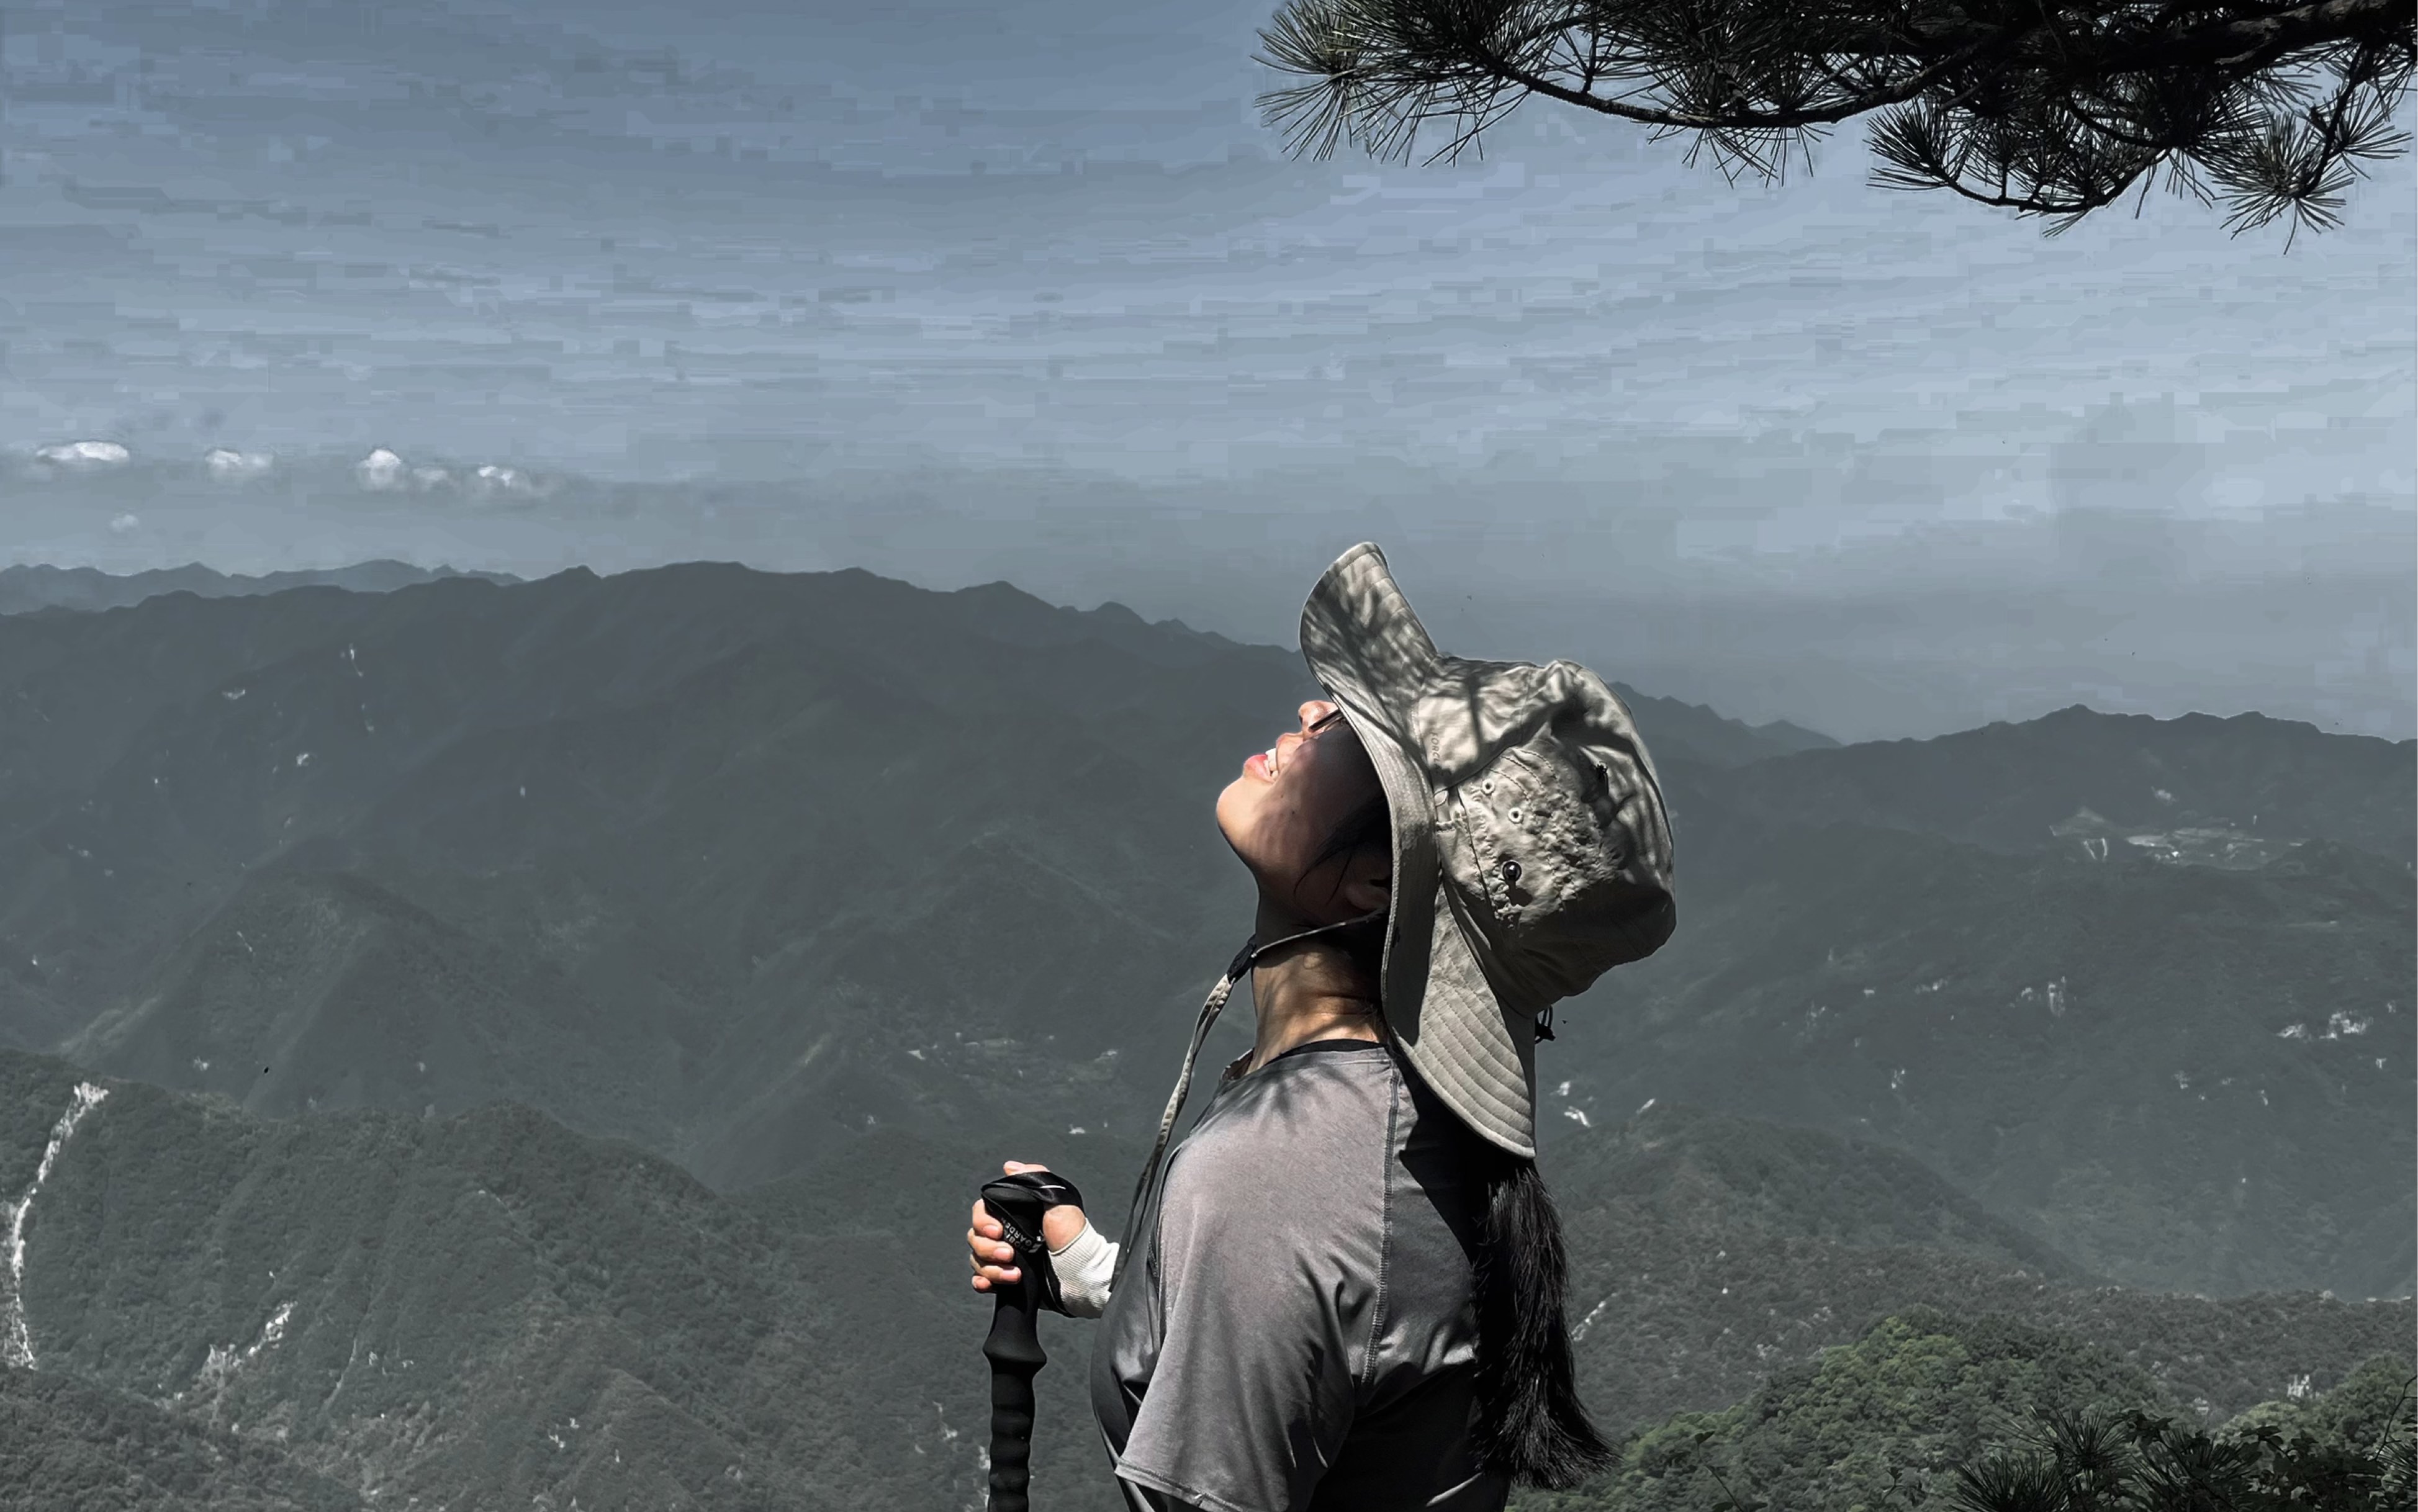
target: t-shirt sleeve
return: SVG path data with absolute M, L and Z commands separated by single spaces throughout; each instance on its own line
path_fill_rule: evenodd
M 1294 1512 L 1307 1506 L 1352 1427 L 1356 1368 L 1374 1305 L 1363 1277 L 1374 1275 L 1373 1257 L 1346 1256 L 1320 1214 L 1350 1204 L 1356 1194 L 1323 1193 L 1317 1171 L 1271 1172 L 1263 1162 L 1222 1172 L 1217 1152 L 1186 1151 L 1192 1166 L 1179 1184 L 1171 1179 L 1157 1233 L 1155 1291 L 1162 1313 L 1158 1357 L 1117 1467 L 1121 1478 L 1208 1512 Z

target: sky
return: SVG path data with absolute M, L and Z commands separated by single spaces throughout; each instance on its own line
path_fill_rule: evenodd
M 1379 540 L 1446 649 L 1481 656 L 1573 656 L 1644 689 L 1857 740 L 1924 735 L 2078 703 L 2161 714 L 2257 710 L 2396 739 L 2418 733 L 2418 203 L 2407 157 L 2353 190 L 2341 231 L 2228 235 L 2219 212 L 2160 191 L 2061 235 L 1950 196 L 1873 188 L 1860 130 L 1840 130 L 1778 184 L 1729 181 L 1685 145 L 1532 101 L 1461 165 L 1292 160 L 1252 104 L 1276 77 L 1251 58 L 1268 5 L 660 3 L 11 0 L 0 12 L 0 560 L 255 572 L 384 557 L 530 573 L 712 557 L 790 571 L 861 565 L 940 588 L 1003 578 L 1061 603 L 1119 603 L 1247 640 L 1290 644 L 1302 592 L 1354 540 Z M 125 462 L 41 463 L 40 451 L 87 440 L 125 448 Z

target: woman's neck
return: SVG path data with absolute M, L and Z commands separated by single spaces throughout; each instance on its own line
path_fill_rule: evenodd
M 1322 936 L 1276 951 L 1252 969 L 1251 983 L 1257 1026 L 1254 1048 L 1247 1069 L 1253 1072 L 1291 1048 L 1316 1041 L 1334 1039 L 1379 1040 L 1377 988 L 1333 936 Z M 1256 922 L 1256 935 L 1263 940 L 1278 940 L 1313 927 L 1310 923 L 1262 903 Z

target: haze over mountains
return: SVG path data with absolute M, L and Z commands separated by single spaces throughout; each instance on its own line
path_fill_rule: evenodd
M 1370 457 L 1344 476 L 1269 480 L 1244 506 L 1226 483 L 1148 488 L 1060 470 L 825 474 L 682 483 L 501 468 L 513 484 L 480 480 L 475 457 L 361 448 L 283 457 L 261 478 L 211 478 L 195 450 L 163 454 L 141 440 L 125 465 L 39 468 L 0 450 L 0 481 L 20 519 L 16 554 L 134 573 L 207 559 L 256 574 L 367 557 L 474 560 L 533 578 L 580 564 L 608 573 L 681 559 L 730 557 L 786 572 L 863 568 L 944 590 L 1006 580 L 1054 603 L 1112 602 L 1252 642 L 1291 628 L 1304 569 L 1365 538 L 1399 543 L 1395 567 L 1428 588 L 1423 608 L 1441 641 L 1472 655 L 1515 660 L 1562 653 L 1757 725 L 1783 718 L 1847 741 L 1935 736 L 2085 702 L 2095 709 L 2160 714 L 2255 710 L 2334 731 L 2406 738 L 2416 732 L 2410 559 L 2418 530 L 2397 496 L 2194 521 L 2141 508 L 2190 446 L 2142 436 L 2120 415 L 2091 442 L 2026 441 L 2048 452 L 2050 508 L 1865 534 L 1771 513 L 1771 499 L 1890 499 L 1921 493 L 1935 467 L 2004 473 L 2007 443 L 1943 461 L 1927 433 L 1897 435 L 1903 457 L 1802 437 L 1691 437 L 1668 456 L 1644 439 L 1605 441 L 1641 474 L 1615 487 L 1497 473 L 1471 481 Z
M 197 564 L 120 575 L 106 573 L 92 568 L 66 568 L 23 564 L 0 568 L 0 614 L 30 613 L 45 608 L 94 610 L 126 606 L 171 592 L 188 592 L 203 597 L 244 596 L 271 593 L 297 587 L 324 586 L 378 593 L 409 585 L 459 574 L 450 568 L 422 569 L 406 563 L 380 560 L 330 570 L 277 572 L 255 576 L 222 573 Z M 513 581 L 505 574 L 477 573 L 493 581 Z
M 2387 176 L 2353 188 L 2337 230 L 2237 238 L 2189 197 L 2160 194 L 2054 238 L 2006 214 L 1871 186 L 1857 132 L 1834 138 L 1781 185 L 1732 182 L 1677 142 L 1539 101 L 1492 131 L 1483 161 L 1291 160 L 1253 107 L 1266 2 L 779 7 L 754 0 L 426 0 L 392 25 L 306 0 L 90 0 L 25 12 L 0 66 L 13 129 L 40 143 L 0 187 L 0 240 L 13 254 L 0 466 L 88 439 L 128 449 L 115 474 L 12 487 L 12 556 L 133 570 L 199 558 L 251 573 L 377 556 L 473 559 L 525 574 L 727 556 L 789 569 L 860 566 L 947 588 L 1002 578 L 1059 603 L 1119 602 L 1253 640 L 1289 624 L 1302 568 L 1366 536 L 1402 543 L 1477 612 L 1438 628 L 1484 655 L 1551 646 L 1754 722 L 1783 716 L 1844 738 L 1936 733 L 2062 707 L 2265 712 L 2398 738 L 2414 734 L 2411 321 L 2418 313 L 2418 208 Z M 574 476 L 554 498 L 356 488 L 352 467 L 380 447 L 420 466 Z M 132 487 L 155 462 L 194 486 Z M 319 462 L 335 487 L 294 487 Z
M 649 1504 L 676 1486 L 702 1505 L 929 1505 L 972 1494 L 979 1321 L 949 1249 L 973 1181 L 1002 1155 L 1057 1162 L 1114 1205 L 1202 986 L 1248 925 L 1247 890 L 1208 821 L 1209 798 L 1309 690 L 1297 656 L 1105 609 L 1059 610 L 1001 584 L 941 595 L 860 573 L 787 575 L 703 564 L 508 584 L 451 575 L 368 593 L 324 586 L 0 618 L 0 1038 L 30 1054 L 0 1060 L 0 1192 L 31 1205 L 20 1307 L 35 1362 L 126 1399 L 0 1382 L 12 1421 L 69 1461 L 121 1410 L 169 1464 L 209 1452 L 193 1423 L 286 1445 L 292 1466 L 234 1476 L 223 1505 L 306 1504 L 321 1494 Z M 2409 1296 L 2412 1275 L 2413 746 L 2257 717 L 2153 721 L 2079 710 L 1922 742 L 1859 745 L 1634 694 L 1681 838 L 1679 936 L 1560 1013 L 1545 1059 L 1552 1177 L 1569 1217 L 1591 1399 L 1618 1424 L 1736 1400 L 1775 1367 L 1912 1303 L 2012 1314 L 2098 1340 L 2220 1413 L 2408 1344 L 2409 1306 L 2319 1300 Z M 1104 1491 L 1068 1370 L 1045 1375 L 1043 1474 Z M 36 1180 L 80 1081 L 104 1089 Z

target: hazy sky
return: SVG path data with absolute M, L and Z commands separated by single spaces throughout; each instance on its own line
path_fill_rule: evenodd
M 2344 231 L 2228 237 L 2215 213 L 2161 191 L 2060 237 L 1948 196 L 1872 190 L 1860 130 L 1840 132 L 1783 185 L 1730 184 L 1683 145 L 1531 103 L 1463 167 L 1290 162 L 1255 118 L 1254 32 L 1270 4 L 826 5 L 731 0 L 359 5 L 17 0 L 6 7 L 0 200 L 0 419 L 9 559 L 261 570 L 387 556 L 528 573 L 715 557 L 788 568 L 862 564 L 941 588 L 1002 576 L 1064 603 L 1121 602 L 1249 639 L 1288 642 L 1301 592 L 1329 553 L 1366 534 L 1384 542 L 1448 647 L 1480 654 L 1579 655 L 1645 687 L 1853 737 L 1928 732 L 2076 701 L 2164 713 L 2255 708 L 2396 737 L 2413 732 L 2418 219 L 2407 157 L 2355 190 Z M 75 440 L 116 441 L 132 460 L 108 476 L 56 476 L 26 459 Z M 364 490 L 351 467 L 377 446 L 402 458 L 397 489 Z M 258 478 L 208 479 L 209 448 L 276 458 Z

